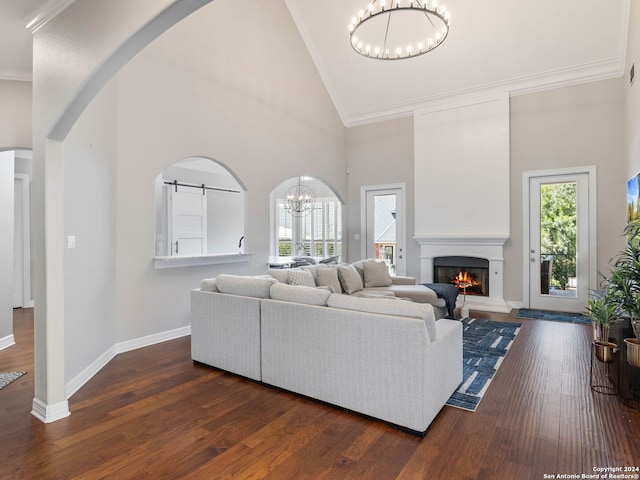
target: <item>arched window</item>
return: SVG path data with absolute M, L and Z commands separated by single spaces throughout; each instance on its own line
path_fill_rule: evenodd
M 278 257 L 303 256 L 324 258 L 337 256 L 342 258 L 343 250 L 343 203 L 330 186 L 317 179 L 310 177 L 295 177 L 285 181 L 272 191 L 271 196 L 272 213 L 271 218 L 272 231 L 271 254 Z M 293 212 L 288 203 L 295 200 L 290 197 L 291 192 L 300 186 L 311 193 L 310 205 L 302 212 Z

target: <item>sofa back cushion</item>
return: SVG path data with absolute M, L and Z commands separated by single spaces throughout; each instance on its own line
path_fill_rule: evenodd
M 278 282 L 283 283 L 288 283 L 288 269 L 282 269 L 272 268 L 274 269 L 269 269 L 264 273 L 276 279 Z
M 359 291 L 363 289 L 363 284 L 362 280 L 360 276 L 356 270 L 352 265 L 341 264 L 337 266 L 338 270 L 338 275 L 343 291 L 348 294 L 352 294 Z
M 254 277 L 248 276 L 241 276 L 226 274 L 221 274 L 216 277 L 216 286 L 221 293 L 260 298 L 270 298 L 270 289 L 273 284 L 278 283 L 276 279 L 266 276 L 258 276 Z
M 209 278 L 201 280 L 200 285 L 200 289 L 203 291 L 215 292 L 219 292 L 219 291 L 216 284 L 216 279 L 214 278 Z
M 317 286 L 327 286 L 332 288 L 335 293 L 342 293 L 342 287 L 339 280 L 337 266 L 328 266 L 325 268 L 321 268 L 316 271 L 317 279 Z
M 360 297 L 336 294 L 331 294 L 327 302 L 328 307 L 373 313 L 423 319 L 431 342 L 436 341 L 436 323 L 432 305 L 412 302 L 394 298 L 385 297 L 381 298 Z
M 273 300 L 277 300 L 304 304 L 322 306 L 326 306 L 328 298 L 331 294 L 330 290 L 322 288 L 315 288 L 303 286 L 297 286 L 280 283 L 276 283 L 270 287 L 270 295 Z
M 388 270 L 386 263 L 382 262 L 363 262 L 364 278 L 364 286 L 365 288 L 390 286 L 393 282 Z

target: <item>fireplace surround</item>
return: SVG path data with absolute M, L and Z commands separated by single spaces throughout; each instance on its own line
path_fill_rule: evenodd
M 422 283 L 434 283 L 434 259 L 441 257 L 472 257 L 485 260 L 488 264 L 487 276 L 488 286 L 488 296 L 474 295 L 468 295 L 466 301 L 467 306 L 471 309 L 509 313 L 511 308 L 505 300 L 503 291 L 504 283 L 503 266 L 504 262 L 503 247 L 509 235 L 481 236 L 433 236 L 415 236 L 414 238 L 420 246 L 420 279 Z M 461 303 L 461 295 L 458 302 Z

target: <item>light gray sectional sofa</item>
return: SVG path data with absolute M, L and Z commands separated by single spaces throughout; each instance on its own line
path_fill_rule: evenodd
M 343 293 L 359 296 L 386 295 L 409 299 L 419 303 L 428 303 L 433 306 L 436 319 L 447 317 L 446 300 L 439 298 L 433 290 L 423 285 L 416 284 L 415 278 L 406 276 L 392 276 L 388 273 L 386 264 L 372 259 L 366 259 L 349 264 L 304 266 L 296 269 L 270 269 L 265 273 L 275 278 L 281 283 L 294 284 L 314 287 L 319 286 L 331 287 L 335 293 Z M 300 271 L 312 273 L 306 283 L 304 279 L 300 280 L 295 273 Z
M 284 284 L 269 276 L 247 277 L 220 275 L 215 279 L 202 280 L 200 289 L 192 291 L 192 359 L 197 361 L 274 386 L 389 422 L 414 433 L 423 433 L 462 381 L 462 326 L 458 321 L 445 319 L 435 320 L 432 305 L 379 296 L 363 297 L 333 293 L 327 288 Z

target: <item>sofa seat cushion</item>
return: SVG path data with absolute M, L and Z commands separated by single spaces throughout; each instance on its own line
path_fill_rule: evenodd
M 393 292 L 389 290 L 380 288 L 381 289 L 373 288 L 365 288 L 360 291 L 353 294 L 353 296 L 364 298 L 378 298 L 382 297 L 393 298 L 397 298 Z M 405 300 L 410 300 L 409 298 Z
M 386 287 L 374 287 L 366 289 L 367 291 L 384 290 L 390 291 L 394 293 L 396 297 L 407 298 L 419 303 L 428 303 L 436 307 L 445 307 L 447 302 L 443 299 L 438 297 L 436 293 L 429 288 L 422 285 L 398 285 L 394 284 Z
M 270 298 L 270 289 L 273 284 L 278 283 L 276 279 L 266 276 L 241 276 L 226 274 L 221 274 L 216 277 L 216 286 L 220 293 L 260 298 Z
M 327 301 L 327 305 L 332 308 L 338 308 L 363 312 L 423 319 L 425 323 L 429 338 L 433 343 L 436 339 L 436 323 L 433 306 L 427 303 L 418 303 L 405 301 L 395 298 L 387 298 L 383 297 L 377 298 L 352 296 L 348 295 L 332 294 Z
M 332 292 L 328 289 L 303 286 L 289 285 L 281 283 L 276 283 L 270 287 L 270 293 L 271 299 L 289 302 L 321 306 L 327 306 L 327 301 Z

